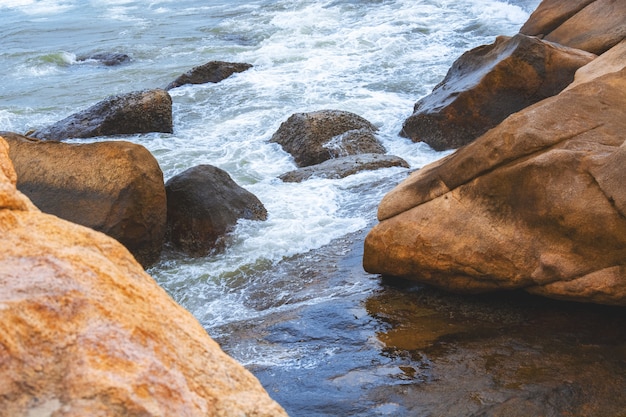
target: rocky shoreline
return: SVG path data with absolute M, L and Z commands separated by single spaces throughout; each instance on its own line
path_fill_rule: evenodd
M 224 213 L 214 218 L 215 208 L 205 206 L 206 197 L 193 197 L 200 186 L 192 186 L 186 209 L 174 220 L 167 196 L 187 186 L 175 185 L 192 177 L 192 183 L 225 185 L 225 174 L 200 167 L 167 185 L 153 156 L 141 146 L 125 142 L 66 144 L 59 139 L 171 130 L 171 99 L 166 91 L 159 89 L 110 99 L 29 136 L 2 131 L 0 141 L 0 230 L 5 237 L 0 243 L 0 364 L 0 392 L 7 415 L 233 415 L 282 416 L 287 413 L 270 398 L 257 379 L 223 352 L 192 315 L 174 302 L 142 269 L 156 261 L 164 244 L 175 245 L 190 257 L 220 248 L 220 240 L 241 217 L 263 221 L 264 207 L 248 194 L 241 205 L 241 188 L 232 183 L 225 194 Z M 415 141 L 435 140 L 433 147 L 460 147 L 455 153 L 416 172 L 384 198 L 379 208 L 379 221 L 366 238 L 362 264 L 368 272 L 407 279 L 457 292 L 473 293 L 516 288 L 551 298 L 626 306 L 626 195 L 623 189 L 626 93 L 625 3 L 614 0 L 543 1 L 518 35 L 472 51 L 460 58 L 432 95 L 419 101 L 401 133 Z M 330 110 L 289 117 L 273 139 L 300 161 L 295 181 L 317 176 L 334 177 L 390 164 L 372 126 L 357 115 Z M 367 309 L 383 315 L 385 302 L 373 300 Z M 225 77 L 250 67 L 226 65 Z M 173 83 L 198 82 L 191 72 Z M 213 64 L 197 67 L 204 77 Z M 199 227 L 178 226 L 190 220 Z M 120 129 L 123 120 L 133 127 Z M 404 166 L 399 157 L 390 163 Z M 462 138 L 448 133 L 462 131 Z

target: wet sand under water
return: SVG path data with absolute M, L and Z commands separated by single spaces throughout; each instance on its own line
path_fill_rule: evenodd
M 214 330 L 225 351 L 241 361 L 258 377 L 267 390 L 293 417 L 320 416 L 626 416 L 626 334 L 626 309 L 549 300 L 518 292 L 473 296 L 461 296 L 403 281 L 386 279 L 365 273 L 361 266 L 363 231 L 344 237 L 321 249 L 287 259 L 263 276 L 256 277 L 260 289 L 247 302 L 248 306 L 261 310 L 274 306 L 272 293 L 278 286 L 294 295 L 283 305 L 284 309 L 253 320 L 235 322 Z M 348 288 L 353 285 L 354 291 L 306 303 L 330 288 Z M 272 291 L 264 287 L 277 268 L 284 281 L 272 284 Z M 288 308 L 291 302 L 299 307 Z

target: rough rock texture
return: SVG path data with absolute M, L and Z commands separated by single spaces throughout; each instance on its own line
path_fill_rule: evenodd
M 542 37 L 554 30 L 585 7 L 596 0 L 543 0 L 520 29 L 520 33 L 532 36 L 538 36 Z
M 33 140 L 23 136 L 2 132 L 10 146 L 10 155 L 18 176 L 17 188 L 29 197 L 40 210 L 104 233 L 116 239 L 127 247 L 141 264 L 147 267 L 159 258 L 164 240 L 166 225 L 166 197 L 162 171 L 154 157 L 142 146 L 124 141 L 113 141 L 88 144 L 70 144 L 58 142 Z
M 469 143 L 499 123 L 511 114 L 543 99 L 557 94 L 573 80 L 575 71 L 592 60 L 596 55 L 542 41 L 536 38 L 519 34 L 513 37 L 498 37 L 494 44 L 479 47 L 465 53 L 455 62 L 442 82 L 427 96 L 418 101 L 414 108 L 414 114 L 405 121 L 401 135 L 416 141 L 424 141 L 436 150 L 454 149 Z
M 584 8 L 545 36 L 545 40 L 580 49 L 597 54 L 601 54 L 626 38 L 626 3 L 622 0 L 596 0 Z
M 34 132 L 31 136 L 46 140 L 62 140 L 72 138 L 88 138 L 93 137 L 156 132 L 173 133 L 172 110 L 172 101 L 170 96 L 166 91 L 159 89 L 154 89 L 113 96 L 106 99 L 80 112 L 74 114 L 48 127 Z
M 361 171 L 392 167 L 400 167 L 409 168 L 408 162 L 396 156 L 376 154 L 360 154 L 328 160 L 319 164 L 299 169 L 285 173 L 278 178 L 285 182 L 301 182 L 312 177 L 317 178 L 337 179 L 346 177 L 352 175 Z
M 252 64 L 242 63 L 234 63 L 219 61 L 212 61 L 205 64 L 193 68 L 186 73 L 181 75 L 168 85 L 165 89 L 168 90 L 187 84 L 193 84 L 216 83 L 221 81 L 229 77 L 233 74 L 245 71 L 252 67 Z
M 52 416 L 137 416 L 285 416 L 286 412 L 269 397 L 255 377 L 225 354 L 191 315 L 176 303 L 147 275 L 123 246 L 103 234 L 40 212 L 15 187 L 15 176 L 8 158 L 6 143 L 0 138 L 0 309 L 0 415 L 13 417 Z
M 368 121 L 357 115 L 349 112 L 336 110 L 323 110 L 314 112 L 294 114 L 284 121 L 269 141 L 281 145 L 284 150 L 292 155 L 298 167 L 304 167 L 318 164 L 330 159 L 344 156 L 368 153 L 384 154 L 386 151 L 374 134 L 378 129 Z
M 194 256 L 202 256 L 213 250 L 222 250 L 225 244 L 223 239 L 226 234 L 233 229 L 239 219 L 256 220 L 267 220 L 267 211 L 257 197 L 234 182 L 228 173 L 216 167 L 208 165 L 200 165 L 191 168 L 172 178 L 166 183 L 167 203 L 167 230 L 168 240 L 174 248 L 182 250 Z
M 415 173 L 383 199 L 379 207 L 380 223 L 368 235 L 365 242 L 364 267 L 369 272 L 403 277 L 455 291 L 472 292 L 522 288 L 530 292 L 556 298 L 608 304 L 626 305 L 626 189 L 623 185 L 626 174 L 626 116 L 626 68 L 565 91 L 513 115 L 477 140 L 445 158 Z
M 588 64 L 582 67 L 576 72 L 574 81 L 566 88 L 569 89 L 578 85 L 589 81 L 602 75 L 618 71 L 626 66 L 626 40 L 624 40 Z

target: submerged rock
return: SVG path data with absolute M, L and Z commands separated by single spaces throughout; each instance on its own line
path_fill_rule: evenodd
M 179 249 L 194 256 L 203 256 L 213 250 L 222 250 L 225 244 L 222 238 L 233 229 L 239 219 L 256 220 L 267 220 L 267 211 L 257 197 L 234 182 L 228 173 L 216 167 L 208 165 L 200 165 L 191 168 L 172 178 L 166 183 L 167 203 L 167 233 L 169 241 L 175 249 Z
M 305 167 L 318 164 L 333 158 L 369 153 L 374 154 L 384 154 L 386 150 L 374 135 L 377 129 L 372 123 L 357 115 L 349 112 L 336 110 L 323 110 L 314 112 L 294 114 L 287 119 L 272 136 L 270 142 L 280 144 L 284 150 L 292 155 L 298 167 Z
M 0 303 L 0 397 L 2 401 L 2 416 L 41 416 L 45 415 L 90 416 L 100 415 L 115 416 L 286 416 L 285 411 L 271 399 L 254 376 L 222 351 L 192 315 L 181 307 L 147 274 L 122 245 L 103 234 L 40 212 L 15 187 L 16 175 L 9 160 L 6 142 L 0 138 Z
M 301 182 L 312 177 L 319 178 L 337 179 L 346 177 L 365 170 L 373 170 L 391 167 L 398 167 L 409 168 L 408 162 L 396 156 L 376 154 L 361 154 L 332 159 L 319 164 L 302 168 L 285 173 L 278 178 L 285 182 Z
M 417 102 L 414 108 L 414 114 L 404 122 L 401 135 L 416 141 L 424 141 L 436 150 L 457 148 L 471 142 L 512 114 L 536 102 L 559 93 L 573 80 L 575 71 L 595 58 L 595 55 L 578 50 L 564 47 L 521 34 L 513 37 L 498 37 L 494 44 L 479 47 L 465 53 L 454 63 L 444 79 L 430 94 Z
M 212 61 L 205 64 L 193 68 L 189 71 L 181 75 L 168 85 L 165 89 L 168 90 L 187 84 L 193 84 L 216 83 L 221 81 L 229 77 L 233 74 L 243 72 L 252 67 L 252 64 L 242 63 L 234 63 L 219 61 Z
M 125 245 L 145 268 L 157 261 L 161 253 L 166 227 L 166 198 L 162 172 L 156 160 L 149 151 L 140 145 L 121 141 L 112 141 L 87 144 L 70 144 L 52 141 L 41 141 L 18 135 L 1 132 L 10 146 L 10 156 L 18 176 L 17 187 L 42 211 L 107 234 Z
M 91 55 L 79 57 L 78 60 L 81 61 L 93 60 L 98 62 L 106 66 L 117 66 L 132 61 L 129 55 L 122 53 L 118 53 L 104 52 L 102 53 L 96 53 Z
M 626 68 L 567 90 L 513 115 L 478 139 L 447 157 L 416 172 L 382 199 L 378 214 L 380 223 L 372 229 L 365 241 L 364 266 L 368 272 L 402 277 L 454 291 L 474 293 L 507 289 L 519 289 L 554 298 L 605 304 L 626 305 L 626 193 L 622 183 L 626 175 L 626 117 Z
M 74 114 L 48 127 L 34 132 L 31 136 L 44 140 L 62 140 L 72 138 L 87 138 L 101 136 L 123 135 L 154 132 L 173 133 L 172 110 L 172 101 L 170 96 L 165 90 L 153 89 L 112 96 L 80 112 Z

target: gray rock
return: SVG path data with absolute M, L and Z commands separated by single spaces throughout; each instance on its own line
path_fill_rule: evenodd
M 409 168 L 408 163 L 401 158 L 392 155 L 370 154 L 358 154 L 329 160 L 319 164 L 302 168 L 282 174 L 279 178 L 285 182 L 301 182 L 312 177 L 319 178 L 336 179 L 343 178 L 361 171 L 392 167 L 398 167 Z
M 176 249 L 181 250 L 193 256 L 202 256 L 212 251 L 221 250 L 225 247 L 224 236 L 233 229 L 239 219 L 256 220 L 267 220 L 267 211 L 257 197 L 234 182 L 228 173 L 216 167 L 209 165 L 200 165 L 191 168 L 172 178 L 166 183 L 167 205 L 167 238 L 170 244 Z
M 80 112 L 74 114 L 52 125 L 34 132 L 31 136 L 44 140 L 62 140 L 72 138 L 87 138 L 101 136 L 123 135 L 154 132 L 173 133 L 172 108 L 172 101 L 170 96 L 166 91 L 159 89 L 153 89 L 112 96 Z
M 181 75 L 168 85 L 165 89 L 168 90 L 187 84 L 193 84 L 216 83 L 221 81 L 229 77 L 233 74 L 245 71 L 252 67 L 252 64 L 242 63 L 234 63 L 219 61 L 212 61 L 205 64 L 193 68 L 189 71 Z

